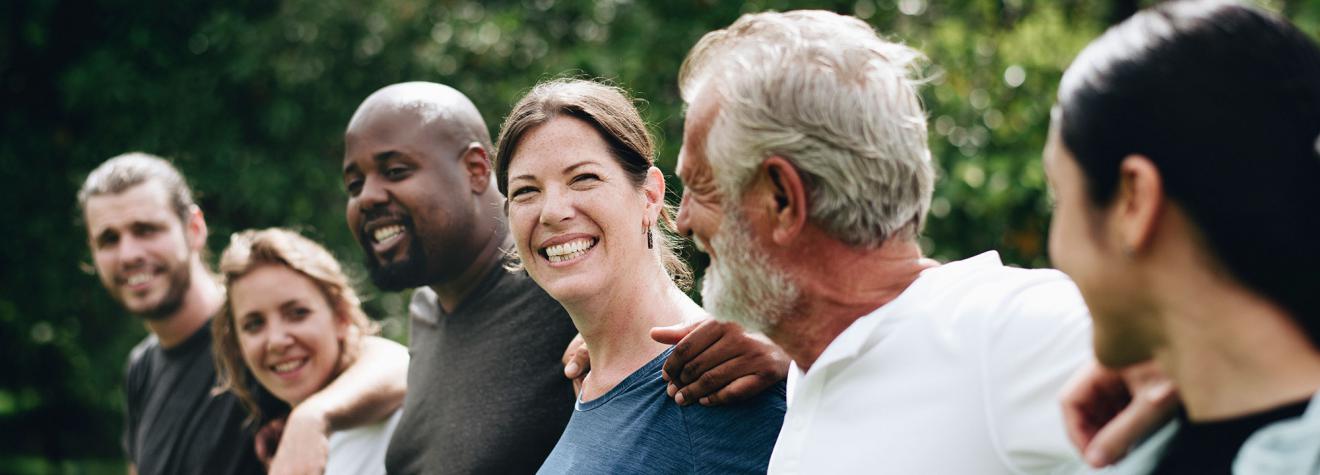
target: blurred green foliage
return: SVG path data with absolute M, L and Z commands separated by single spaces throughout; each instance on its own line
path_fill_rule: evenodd
M 324 242 L 355 270 L 362 256 L 345 227 L 339 168 L 342 129 L 359 101 L 379 87 L 404 80 L 445 82 L 467 93 L 495 128 L 514 101 L 539 80 L 569 74 L 609 78 L 636 93 L 661 142 L 660 168 L 671 174 L 681 138 L 682 110 L 674 78 L 686 50 L 705 32 L 728 25 L 743 12 L 817 7 L 860 16 L 887 36 L 921 48 L 930 58 L 923 97 L 930 113 L 930 143 L 941 177 L 923 245 L 936 259 L 954 259 L 997 248 L 1008 262 L 1026 266 L 1046 266 L 1045 241 L 1049 207 L 1039 157 L 1057 81 L 1072 57 L 1108 24 L 1140 6 L 1136 0 L 962 0 L 746 1 L 541 0 L 497 1 L 334 0 L 142 2 L 118 0 L 25 0 L 0 4 L 0 101 L 4 110 L 0 154 L 0 210 L 19 221 L 8 224 L 11 245 L 0 247 L 0 387 L 0 472 L 103 471 L 104 464 L 69 464 L 67 460 L 117 460 L 123 366 L 129 348 L 146 334 L 141 324 L 110 301 L 89 269 L 85 232 L 73 197 L 85 174 L 109 156 L 136 149 L 172 158 L 194 185 L 211 228 L 210 249 L 221 250 L 232 232 L 250 227 L 293 226 Z M 379 294 L 367 304 L 394 338 L 405 338 L 404 295 Z M 1313 34 L 1320 30 L 1320 4 L 1276 1 L 1265 6 L 1283 12 Z

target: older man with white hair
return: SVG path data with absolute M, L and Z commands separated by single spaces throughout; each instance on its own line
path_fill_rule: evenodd
M 1088 355 L 1090 330 L 1085 307 L 1074 285 L 1058 271 L 1016 269 L 1004 266 L 994 251 L 943 265 L 924 257 L 916 240 L 928 210 L 934 183 L 925 119 L 913 75 L 923 57 L 917 50 L 880 39 L 871 27 L 858 19 L 819 11 L 747 14 L 728 28 L 707 34 L 690 52 L 680 73 L 680 86 L 688 111 L 677 173 L 686 185 L 677 224 L 712 258 L 702 291 L 707 309 L 716 316 L 764 332 L 792 357 L 788 414 L 771 460 L 770 473 L 1063 473 L 1082 469 L 1079 457 L 1067 441 L 1054 395 Z

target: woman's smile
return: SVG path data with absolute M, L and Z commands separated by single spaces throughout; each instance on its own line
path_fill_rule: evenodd
M 548 261 L 552 267 L 560 267 L 570 265 L 584 259 L 595 247 L 600 240 L 597 238 L 583 237 L 573 239 L 570 241 L 543 247 L 539 250 L 540 255 Z

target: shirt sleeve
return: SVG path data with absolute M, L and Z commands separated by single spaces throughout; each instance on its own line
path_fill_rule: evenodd
M 768 467 L 770 455 L 783 422 L 785 410 L 785 382 L 780 382 L 750 400 L 725 406 L 705 407 L 698 405 L 685 406 L 682 411 L 685 426 L 688 432 L 695 474 L 706 474 L 766 473 Z
M 136 373 L 135 366 L 141 356 L 140 352 L 135 349 L 125 366 L 123 384 L 123 426 L 121 434 L 121 446 L 128 461 L 137 466 L 136 453 L 136 442 L 137 422 L 140 418 L 139 412 L 139 405 L 140 397 L 137 390 L 140 385 L 139 377 Z
M 1084 470 L 1080 456 L 1067 439 L 1058 398 L 1063 386 L 1091 353 L 1089 313 L 1075 286 L 1060 274 L 1055 278 L 1026 285 L 1004 301 L 1001 314 L 986 320 L 988 327 L 983 372 L 987 416 L 991 435 L 1006 464 L 1020 473 L 1042 474 L 1077 473 Z

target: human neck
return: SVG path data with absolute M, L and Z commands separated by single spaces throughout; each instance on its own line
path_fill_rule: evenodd
M 809 260 L 797 259 L 791 272 L 800 292 L 797 308 L 766 334 L 790 356 L 802 371 L 808 371 L 828 345 L 857 320 L 895 299 L 915 281 L 923 270 L 937 266 L 937 262 L 923 257 L 918 245 L 910 240 L 888 240 L 878 248 L 866 249 L 852 247 L 823 235 L 807 248 L 816 249 Z
M 180 308 L 172 314 L 164 318 L 146 320 L 146 325 L 151 333 L 155 334 L 162 348 L 172 348 L 182 343 L 194 334 L 214 316 L 218 313 L 225 300 L 224 290 L 212 277 L 199 260 L 195 259 L 190 266 L 191 275 L 189 288 L 185 294 Z
M 1235 284 L 1225 283 L 1214 278 L 1184 276 L 1178 291 L 1166 291 L 1160 318 L 1164 323 L 1165 338 L 1162 345 L 1153 350 L 1154 357 L 1167 372 L 1178 388 L 1180 396 L 1192 421 L 1211 421 L 1238 417 L 1309 398 L 1320 389 L 1320 354 L 1286 312 L 1275 304 Z
M 654 269 L 644 266 L 644 270 L 629 278 L 615 280 L 609 289 L 577 301 L 561 302 L 573 320 L 591 353 L 592 367 L 583 389 L 584 399 L 591 399 L 607 392 L 629 375 L 650 361 L 669 346 L 650 339 L 650 329 L 659 326 L 667 326 L 703 318 L 705 313 L 676 286 L 657 262 Z
M 503 262 L 504 249 L 512 249 L 512 244 L 503 217 L 498 217 L 490 224 L 495 227 L 484 241 L 476 256 L 465 270 L 457 278 L 447 281 L 434 283 L 430 285 L 437 295 L 438 302 L 443 310 L 447 313 L 454 311 L 471 293 L 489 272 L 498 271 Z M 483 218 L 477 221 L 483 223 L 491 221 Z

